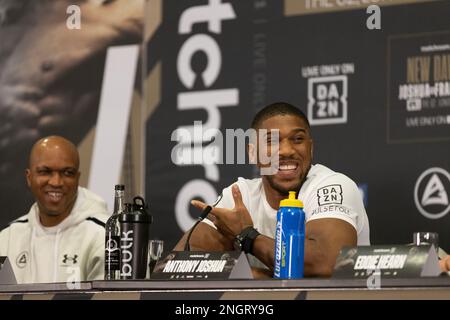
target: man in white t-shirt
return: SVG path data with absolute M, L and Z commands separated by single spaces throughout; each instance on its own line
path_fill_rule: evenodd
M 222 198 L 211 211 L 207 219 L 196 228 L 190 239 L 190 245 L 193 250 L 218 251 L 239 248 L 255 257 L 269 269 L 266 275 L 272 275 L 274 259 L 274 241 L 276 222 L 276 215 L 280 201 L 287 198 L 289 191 L 297 191 L 299 199 L 303 201 L 306 221 L 304 276 L 331 276 L 339 250 L 344 246 L 369 245 L 369 224 L 360 193 L 355 183 L 349 177 L 318 164 L 312 166 L 313 143 L 307 118 L 299 109 L 289 104 L 280 102 L 272 104 L 259 111 L 252 123 L 252 128 L 257 130 L 265 129 L 268 133 L 263 147 L 270 148 L 271 130 L 279 129 L 279 155 L 278 172 L 272 175 L 263 175 L 259 178 L 250 180 L 241 178 L 234 184 L 223 190 Z M 256 159 L 255 145 L 249 144 L 248 148 L 250 159 Z M 187 239 L 187 232 L 174 249 L 182 250 Z M 202 210 L 208 205 L 194 200 L 192 204 Z M 257 161 L 260 168 L 266 167 Z M 253 266 L 258 266 L 257 262 L 252 262 Z

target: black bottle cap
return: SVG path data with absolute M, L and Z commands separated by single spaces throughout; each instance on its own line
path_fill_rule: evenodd
M 123 186 L 125 185 L 119 184 L 117 185 L 115 185 L 115 190 L 118 190 L 123 191 L 125 187 Z
M 125 203 L 125 209 L 124 213 L 128 213 L 133 211 L 133 204 L 129 203 Z
M 142 197 L 138 196 L 133 198 L 133 203 L 125 203 L 125 211 L 119 217 L 119 223 L 144 223 L 151 224 L 153 221 L 153 217 L 149 214 L 147 205 Z

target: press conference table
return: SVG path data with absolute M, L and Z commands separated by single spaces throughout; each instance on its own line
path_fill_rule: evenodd
M 154 280 L 124 281 L 103 281 L 83 282 L 79 284 L 78 288 L 70 289 L 66 283 L 44 284 L 0 285 L 0 300 L 56 299 L 111 300 L 117 299 L 124 300 L 258 300 L 285 300 L 372 299 L 398 299 L 402 300 L 417 299 L 450 300 L 450 277 L 446 276 L 441 277 L 406 279 L 381 279 L 380 287 L 373 289 L 369 289 L 366 280 L 344 279 L 313 279 L 291 280 L 235 280 L 213 281 L 158 281 Z

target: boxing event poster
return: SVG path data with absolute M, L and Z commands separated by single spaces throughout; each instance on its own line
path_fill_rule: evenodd
M 159 24 L 153 36 L 145 45 L 148 63 L 146 71 L 149 102 L 157 107 L 146 123 L 146 194 L 155 220 L 152 231 L 153 236 L 165 239 L 170 250 L 201 213 L 189 204 L 193 198 L 212 204 L 224 188 L 236 181 L 237 177 L 254 178 L 260 175 L 252 164 L 227 163 L 226 130 L 248 129 L 253 115 L 264 106 L 275 101 L 285 101 L 300 107 L 308 116 L 314 141 L 314 163 L 320 163 L 353 179 L 359 188 L 370 222 L 372 244 L 411 244 L 414 231 L 432 231 L 440 233 L 440 245 L 448 250 L 450 215 L 450 161 L 448 110 L 448 40 L 450 3 L 446 1 L 376 1 L 381 17 L 379 29 L 369 29 L 368 1 L 222 1 L 210 6 L 208 1 L 167 1 L 161 3 Z M 194 133 L 195 120 L 205 129 L 218 129 L 224 142 L 223 148 L 216 149 L 217 135 L 198 136 L 188 144 L 176 139 L 179 128 Z M 199 160 L 205 157 L 213 160 L 206 164 Z M 195 18 L 193 12 L 204 12 Z

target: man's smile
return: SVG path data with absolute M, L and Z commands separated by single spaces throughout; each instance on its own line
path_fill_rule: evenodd
M 279 164 L 278 172 L 275 175 L 283 179 L 294 179 L 300 176 L 300 167 L 299 162 L 294 160 L 290 160 L 286 161 L 287 160 L 281 160 Z
M 49 192 L 45 192 L 46 198 L 49 201 L 55 203 L 59 202 L 62 198 L 64 194 L 60 191 L 47 191 Z

